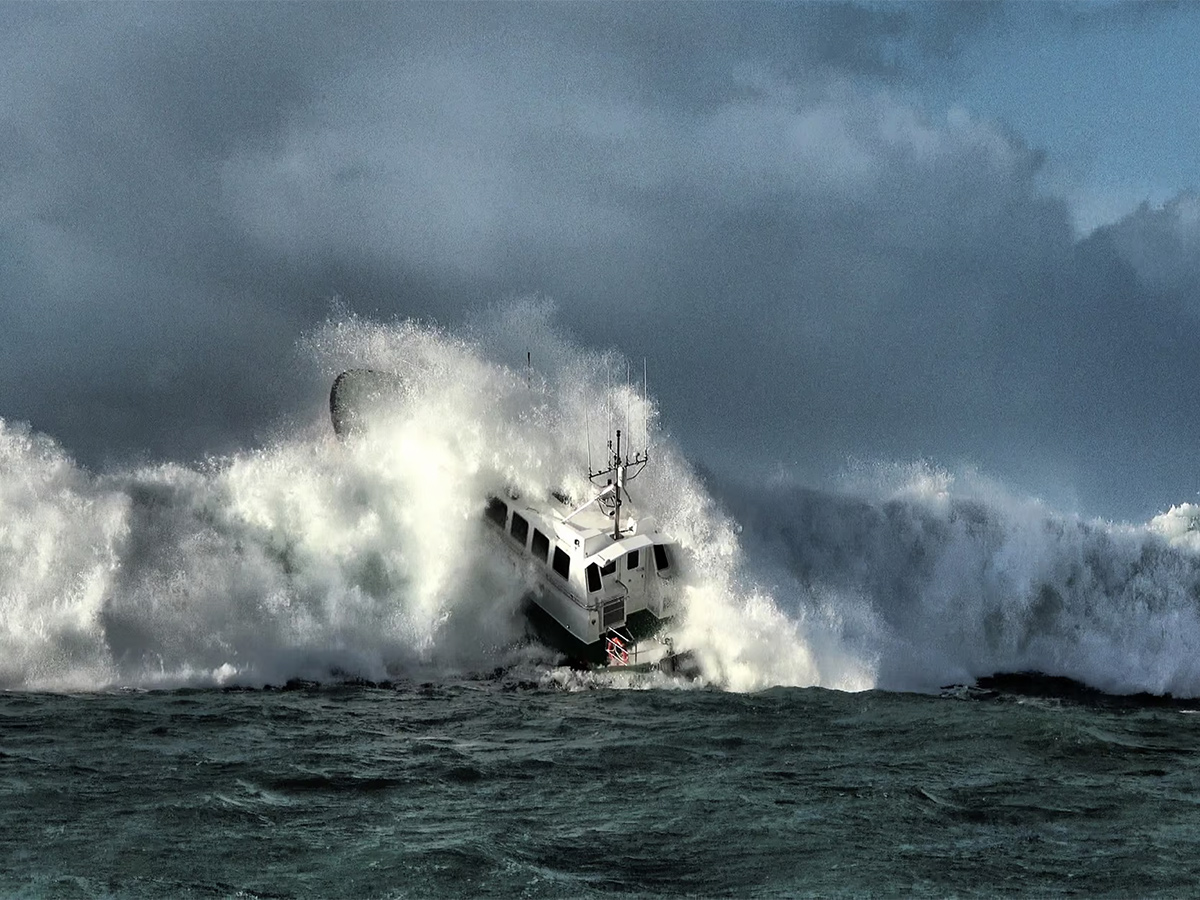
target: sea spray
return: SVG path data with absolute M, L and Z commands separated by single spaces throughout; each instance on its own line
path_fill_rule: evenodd
M 788 619 L 745 569 L 734 523 L 722 512 L 670 438 L 657 427 L 658 412 L 649 397 L 628 381 L 630 365 L 615 353 L 593 353 L 578 348 L 548 325 L 551 309 L 543 303 L 520 302 L 491 310 L 491 318 L 473 324 L 474 349 L 455 340 L 453 350 L 466 354 L 457 364 L 479 374 L 474 390 L 488 395 L 488 403 L 468 422 L 454 416 L 469 397 L 437 417 L 481 435 L 473 457 L 478 460 L 476 496 L 482 496 L 484 486 L 540 496 L 558 489 L 581 501 L 592 494 L 586 475 L 589 459 L 596 459 L 617 428 L 651 454 L 651 465 L 628 491 L 641 511 L 651 513 L 682 550 L 682 615 L 674 630 L 677 648 L 691 650 L 702 665 L 702 682 L 746 691 L 776 684 L 824 684 L 857 690 L 872 685 L 869 666 L 844 656 L 827 635 L 820 654 L 810 648 L 809 624 L 829 609 Z M 432 397 L 447 389 L 431 362 L 431 333 L 408 322 L 398 327 L 345 318 L 310 338 L 310 347 L 330 375 L 352 364 L 400 374 L 411 381 L 405 398 Z M 519 347 L 531 348 L 537 366 L 524 371 L 502 365 L 480 366 L 480 357 L 501 356 L 521 362 Z M 399 415 L 403 419 L 421 415 L 426 399 Z M 451 377 L 457 376 L 455 367 L 441 367 Z
M 488 491 L 588 496 L 587 468 L 616 428 L 651 452 L 651 465 L 630 488 L 632 500 L 678 542 L 683 613 L 673 627 L 678 648 L 693 650 L 703 672 L 697 684 L 747 691 L 778 685 L 929 690 L 999 671 L 1034 670 L 1072 677 L 1106 690 L 1200 695 L 1200 555 L 1192 506 L 1182 505 L 1144 525 L 1112 524 L 1062 514 L 975 476 L 924 465 L 861 469 L 841 493 L 699 475 L 660 424 L 658 411 L 618 354 L 584 351 L 554 329 L 548 304 L 521 302 L 492 308 L 461 334 L 414 322 L 382 323 L 341 315 L 300 342 L 322 388 L 291 418 L 299 424 L 264 446 L 193 466 L 161 464 L 95 474 L 82 470 L 57 443 L 19 423 L 0 422 L 0 684 L 6 688 L 94 689 L 114 686 L 265 685 L 296 679 L 390 679 L 419 670 L 469 672 L 516 666 L 565 685 L 646 686 L 613 672 L 571 676 L 553 669 L 554 656 L 525 646 L 518 604 L 526 586 L 490 548 L 479 516 Z M 365 429 L 339 441 L 329 425 L 327 387 L 347 367 L 394 373 L 397 388 Z
M 328 381 L 342 367 L 369 366 L 398 376 L 398 390 L 366 430 L 340 442 L 331 434 L 323 395 L 312 399 L 311 422 L 268 445 L 190 467 L 167 463 L 95 475 L 78 468 L 55 442 L 22 426 L 6 426 L 4 577 L 5 687 L 72 688 L 281 683 L 289 679 L 388 678 L 414 665 L 485 669 L 503 661 L 522 634 L 517 602 L 525 588 L 482 541 L 480 512 L 485 494 L 500 489 L 543 494 L 554 488 L 587 497 L 588 422 L 616 422 L 645 441 L 654 429 L 655 409 L 639 391 L 611 374 L 623 367 L 616 355 L 580 353 L 565 340 L 539 353 L 539 361 L 559 360 L 533 374 L 491 360 L 484 344 L 411 322 L 384 324 L 345 317 L 308 336 L 303 347 Z M 719 516 L 678 452 L 661 436 L 653 472 L 639 481 L 635 499 L 658 514 L 696 561 L 689 567 L 701 584 L 721 572 L 738 551 L 728 522 Z
M 500 422 L 502 414 L 486 417 L 500 380 L 453 342 L 414 326 L 396 326 L 391 344 L 410 361 L 423 349 L 428 363 L 414 395 L 363 439 L 341 444 L 324 428 L 196 467 L 160 465 L 95 477 L 79 469 L 52 440 L 9 425 L 4 435 L 3 622 L 4 686 L 66 688 L 228 683 L 267 684 L 298 678 L 355 677 L 380 680 L 408 664 L 492 665 L 521 632 L 515 613 L 521 586 L 479 553 L 477 513 L 483 489 L 475 477 L 498 447 L 480 422 Z
M 0 420 L 0 687 L 21 686 L 31 682 L 56 683 L 62 676 L 80 676 L 66 686 L 86 686 L 111 674 L 96 620 L 111 590 L 127 528 L 128 496 L 96 485 L 49 437 L 33 433 L 27 425 Z
M 858 482 L 853 493 L 830 493 L 792 486 L 724 486 L 723 499 L 745 527 L 743 542 L 783 610 L 794 617 L 809 609 L 817 592 L 840 598 L 835 603 L 847 612 L 840 638 L 846 649 L 860 648 L 875 659 L 877 684 L 886 688 L 927 690 L 997 672 L 1034 671 L 1070 677 L 1107 691 L 1200 695 L 1200 557 L 1188 531 L 1186 511 L 1167 514 L 1146 525 L 1109 523 L 1056 512 L 1035 499 L 1019 497 L 969 471 L 956 475 L 924 464 L 905 468 L 885 465 L 874 483 Z

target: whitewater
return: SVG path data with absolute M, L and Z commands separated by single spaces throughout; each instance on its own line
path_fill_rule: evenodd
M 471 672 L 528 660 L 518 609 L 522 585 L 483 549 L 479 511 L 487 490 L 506 484 L 537 495 L 562 486 L 582 493 L 592 434 L 615 420 L 650 445 L 655 462 L 639 482 L 637 498 L 683 546 L 686 558 L 686 601 L 677 639 L 702 662 L 701 684 L 743 691 L 782 686 L 928 691 L 998 672 L 1034 671 L 1072 678 L 1107 692 L 1200 696 L 1200 509 L 1183 504 L 1142 525 L 1087 520 L 1053 510 L 973 473 L 949 473 L 927 463 L 856 466 L 837 493 L 699 474 L 659 425 L 654 402 L 625 378 L 629 363 L 616 354 L 585 351 L 554 331 L 547 309 L 519 304 L 494 310 L 491 321 L 458 334 L 415 322 L 376 323 L 346 315 L 305 337 L 301 346 L 319 388 L 309 409 L 268 445 L 192 466 L 161 464 L 96 474 L 79 467 L 55 441 L 19 422 L 0 421 L 0 688 L 30 690 L 280 685 L 292 680 L 388 680 L 420 669 Z M 332 436 L 324 392 L 336 373 L 352 366 L 399 373 L 402 388 L 368 431 L 344 443 Z M 521 366 L 528 346 L 537 368 Z

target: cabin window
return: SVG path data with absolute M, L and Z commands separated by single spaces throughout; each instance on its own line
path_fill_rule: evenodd
M 506 523 L 507 517 L 507 506 L 505 502 L 495 497 L 490 497 L 485 511 L 485 515 L 487 519 L 493 522 L 503 529 Z
M 666 546 L 661 544 L 653 545 L 656 570 L 662 571 L 668 568 L 670 564 Z
M 600 574 L 605 575 L 612 575 L 616 570 L 616 561 L 614 560 L 608 563 L 600 569 Z
M 636 569 L 638 566 L 640 561 L 639 554 L 639 550 L 635 549 L 627 554 L 626 570 L 629 571 Z
M 531 547 L 532 554 L 540 561 L 546 563 L 549 550 L 549 538 L 539 530 L 535 528 L 533 532 L 533 537 Z
M 552 569 L 564 579 L 569 579 L 569 574 L 570 558 L 567 552 L 560 546 L 556 546 L 554 552 Z
M 514 511 L 512 518 L 510 533 L 512 537 L 520 543 L 523 548 L 528 538 L 529 528 L 528 521 L 522 516 Z
M 589 592 L 597 592 L 601 590 L 602 585 L 600 571 L 594 562 L 586 568 L 587 584 Z

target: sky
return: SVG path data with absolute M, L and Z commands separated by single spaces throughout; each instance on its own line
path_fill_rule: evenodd
M 147 460 L 194 460 L 251 446 L 313 403 L 314 384 L 297 358 L 296 341 L 338 309 L 382 319 L 418 317 L 456 329 L 510 298 L 537 296 L 555 304 L 555 324 L 581 345 L 648 359 L 664 426 L 699 466 L 728 476 L 827 485 L 860 463 L 916 461 L 978 472 L 1068 512 L 1139 521 L 1200 492 L 1195 446 L 1200 430 L 1200 116 L 1200 6 L 1188 4 L 250 3 L 39 4 L 0 2 L 0 418 L 32 424 L 96 470 Z

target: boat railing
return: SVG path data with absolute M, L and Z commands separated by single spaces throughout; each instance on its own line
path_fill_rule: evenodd
M 616 626 L 608 630 L 605 634 L 605 647 L 608 665 L 613 666 L 637 665 L 638 642 L 633 639 L 626 627 Z

